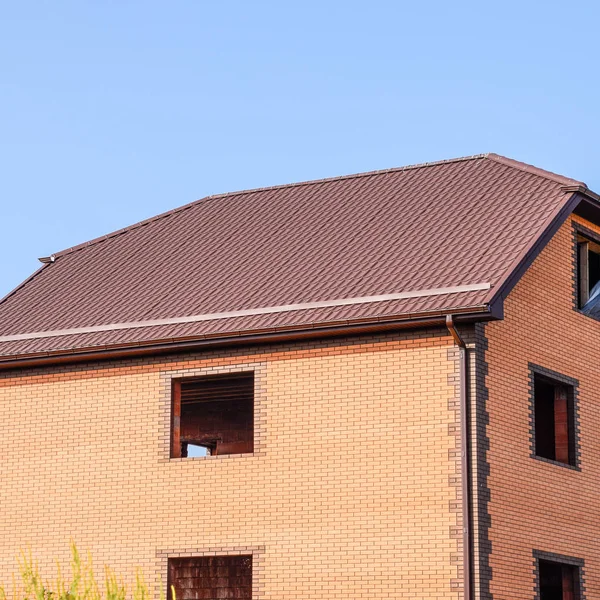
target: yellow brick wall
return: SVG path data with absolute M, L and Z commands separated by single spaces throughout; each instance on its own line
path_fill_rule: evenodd
M 166 576 L 166 560 L 169 555 L 253 553 L 255 600 L 309 600 L 362 598 L 451 599 L 460 597 L 459 474 L 457 423 L 456 353 L 446 332 L 428 332 L 227 352 L 14 373 L 0 377 L 0 581 L 8 581 L 16 568 L 15 556 L 20 548 L 30 548 L 46 573 L 54 573 L 54 558 L 67 562 L 69 537 L 93 554 L 97 568 L 106 563 L 130 578 L 135 564 L 141 566 L 152 583 Z M 256 450 L 254 455 L 169 460 L 170 377 L 250 369 L 256 372 Z
M 490 563 L 493 572 L 490 588 L 495 600 L 529 600 L 534 598 L 534 568 L 533 549 L 585 559 L 584 575 L 587 600 L 600 597 L 600 323 L 574 310 L 573 289 L 574 258 L 573 251 L 573 226 L 570 219 L 552 239 L 511 293 L 505 304 L 505 320 L 488 324 L 485 329 L 489 346 L 486 356 L 488 371 L 487 377 L 490 448 L 488 452 L 491 526 L 488 532 L 492 547 Z M 546 463 L 531 457 L 529 370 L 529 362 L 579 380 L 580 472 L 558 465 Z M 600 232 L 587 222 L 587 228 Z

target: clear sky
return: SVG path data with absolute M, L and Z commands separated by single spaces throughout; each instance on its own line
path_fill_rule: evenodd
M 80 0 L 3 1 L 0 14 L 0 298 L 39 266 L 38 258 L 213 193 L 365 171 L 492 151 L 585 181 L 600 192 L 600 111 L 600 54 L 597 39 L 600 5 L 592 0 L 478 2 L 333 1 Z

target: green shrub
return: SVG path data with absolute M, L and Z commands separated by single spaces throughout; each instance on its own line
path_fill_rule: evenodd
M 108 567 L 104 567 L 104 585 L 102 589 L 95 576 L 91 557 L 88 552 L 85 562 L 81 557 L 73 541 L 71 547 L 71 567 L 72 575 L 69 582 L 63 577 L 59 564 L 56 580 L 51 584 L 44 581 L 39 571 L 38 563 L 34 561 L 31 552 L 22 552 L 19 558 L 20 580 L 20 586 L 13 577 L 13 590 L 10 598 L 4 587 L 0 586 L 0 600 L 48 600 L 129 600 L 151 600 L 152 596 L 140 569 L 136 569 L 136 579 L 131 593 L 113 570 Z M 161 585 L 159 600 L 165 600 Z

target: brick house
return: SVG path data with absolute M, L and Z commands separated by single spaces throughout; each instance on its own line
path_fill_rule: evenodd
M 600 276 L 600 199 L 582 183 L 492 154 L 332 179 L 212 196 L 41 260 L 43 267 L 0 302 L 0 581 L 10 582 L 19 548 L 30 547 L 44 571 L 54 571 L 54 559 L 67 560 L 69 538 L 122 573 L 140 565 L 152 583 L 171 582 L 182 600 L 243 597 L 258 600 L 385 599 L 600 599 L 600 368 L 600 324 L 596 307 Z

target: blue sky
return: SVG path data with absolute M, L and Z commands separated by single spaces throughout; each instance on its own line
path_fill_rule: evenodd
M 0 25 L 0 298 L 38 267 L 38 258 L 213 193 L 324 177 L 493 151 L 586 181 L 591 188 L 600 191 L 599 51 L 596 37 L 600 8 L 594 1 L 414 2 L 372 1 L 235 2 L 111 0 L 35 1 L 3 2 Z

